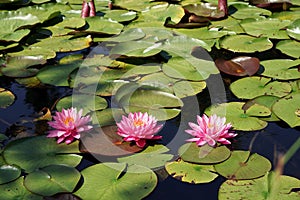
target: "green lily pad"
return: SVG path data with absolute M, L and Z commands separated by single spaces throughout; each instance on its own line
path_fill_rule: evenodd
M 23 199 L 38 200 L 42 200 L 43 198 L 43 197 L 32 193 L 28 191 L 25 187 L 23 183 L 25 178 L 21 177 L 16 180 L 8 183 L 0 185 L 1 199 L 5 200 L 12 199 Z
M 27 56 L 39 58 L 46 59 L 44 60 L 53 58 L 57 55 L 56 54 L 55 50 L 50 49 L 42 47 L 35 47 L 31 45 L 32 46 L 24 47 L 23 46 L 23 50 L 16 52 L 11 52 L 7 54 L 11 57 L 18 57 Z
M 61 111 L 63 107 L 65 109 L 75 107 L 79 110 L 79 109 L 83 109 L 83 113 L 84 115 L 92 111 L 101 110 L 105 109 L 107 106 L 107 101 L 103 98 L 98 96 L 92 95 L 78 94 L 74 93 L 73 95 L 64 97 L 65 98 L 60 99 L 56 105 L 57 110 Z
M 149 146 L 144 150 L 136 154 L 125 157 L 117 158 L 118 162 L 122 163 L 126 163 L 129 165 L 133 165 L 133 164 L 147 167 L 152 169 L 155 168 L 161 167 L 165 165 L 167 161 L 171 160 L 174 156 L 171 154 L 166 154 L 169 150 L 167 147 L 159 144 L 157 144 L 153 146 Z
M 189 36 L 189 37 L 194 38 L 201 40 L 213 39 L 220 38 L 230 33 L 227 32 L 229 31 L 225 31 L 217 29 L 211 28 L 213 29 L 209 29 L 206 27 L 200 27 L 202 28 L 186 29 L 178 29 L 174 30 L 176 33 Z
M 111 125 L 113 125 L 120 121 L 122 117 L 122 115 L 123 115 L 127 114 L 121 109 L 117 108 L 109 108 L 99 111 L 97 111 L 93 112 L 91 116 L 92 116 L 92 122 L 93 124 L 97 124 L 101 126 L 101 127 Z
M 0 51 L 6 50 L 12 48 L 16 47 L 17 45 L 18 47 L 18 43 L 9 43 L 7 44 L 0 44 Z
M 259 8 L 255 6 L 249 5 L 242 3 L 233 3 L 235 4 L 230 5 L 236 9 L 236 10 L 231 16 L 237 19 L 255 18 L 261 18 L 264 16 L 269 16 L 273 13 L 270 11 L 265 9 Z
M 271 115 L 271 111 L 266 107 L 261 105 L 255 104 L 254 104 L 247 108 L 244 108 L 244 103 L 240 102 L 231 102 L 229 103 L 224 103 L 217 105 L 212 106 L 206 109 L 205 113 L 210 116 L 210 115 L 215 114 L 221 117 L 226 117 L 226 123 L 231 123 L 234 129 L 237 130 L 250 131 L 259 130 L 264 128 L 267 126 L 267 122 L 264 121 L 259 118 L 262 117 L 266 117 L 270 115 Z
M 289 39 L 289 38 L 285 30 L 284 29 L 291 23 L 288 21 L 283 21 L 276 19 L 267 19 L 263 20 L 246 20 L 242 21 L 241 25 L 247 34 L 257 37 L 266 37 L 274 39 Z
M 149 169 L 148 168 L 136 165 L 128 166 L 126 170 L 126 164 L 122 163 L 103 163 L 94 165 L 85 169 L 81 172 L 84 178 L 84 183 L 80 189 L 74 193 L 82 199 L 112 199 L 121 200 L 141 199 L 151 193 L 154 189 L 157 183 L 157 178 L 154 172 Z
M 118 42 L 124 42 L 128 41 L 137 40 L 142 38 L 145 37 L 146 34 L 144 33 L 142 29 L 138 28 L 131 28 L 133 29 L 128 29 L 124 31 L 119 35 L 115 37 L 112 37 L 108 39 L 109 41 Z
M 275 79 L 284 80 L 299 79 L 300 77 L 300 72 L 298 71 L 298 67 L 300 63 L 300 60 L 280 59 L 275 59 L 273 60 L 269 60 L 261 61 L 260 63 L 264 68 L 264 70 L 262 74 L 261 75 L 273 78 Z
M 27 189 L 32 192 L 44 196 L 51 196 L 58 193 L 65 192 L 72 192 L 80 179 L 81 175 L 75 168 L 63 165 L 50 165 L 45 167 L 28 174 L 25 179 L 24 184 Z
M 78 29 L 83 27 L 86 23 L 86 21 L 82 18 L 68 17 L 70 18 L 63 18 L 65 19 L 61 22 L 53 26 L 47 27 L 47 30 L 51 31 L 52 35 L 51 35 L 52 37 L 55 36 L 68 35 L 66 34 L 71 33 L 75 30 L 73 29 Z
M 246 32 L 241 28 L 240 21 L 230 16 L 229 15 L 227 19 L 226 19 L 214 21 L 211 22 L 210 28 L 222 28 L 221 30 L 227 31 L 231 34 L 235 33 L 237 34 Z
M 15 99 L 15 95 L 10 91 L 3 88 L 0 88 L 0 108 L 5 108 L 9 106 L 13 103 Z
M 298 11 L 299 12 L 295 11 L 286 11 L 284 12 L 272 12 L 274 13 L 270 16 L 273 18 L 276 18 L 282 20 L 288 20 L 292 22 L 296 19 L 300 18 L 300 12 Z M 295 1 L 293 0 L 293 4 Z
M 16 167 L 17 166 L 7 165 L 1 165 L 0 168 L 0 185 L 6 183 L 7 183 L 16 179 L 21 175 L 21 171 L 20 168 Z
M 300 180 L 293 177 L 282 175 L 278 177 L 274 177 L 274 173 L 267 173 L 266 175 L 260 178 L 252 180 L 228 180 L 223 183 L 220 188 L 219 193 L 219 199 L 221 200 L 230 199 L 234 199 L 238 198 L 248 200 L 254 199 L 261 200 L 269 199 L 276 200 L 295 200 L 299 199 L 299 191 L 293 189 L 299 188 Z
M 280 99 L 276 102 L 274 104 L 272 107 L 272 110 L 275 114 L 278 117 L 282 120 L 286 122 L 289 126 L 293 127 L 300 126 L 300 118 L 298 114 L 298 113 L 300 110 L 299 99 L 300 101 L 300 93 L 295 93 Z
M 300 42 L 293 40 L 281 40 L 283 41 L 279 41 L 276 46 L 276 49 L 280 50 L 281 52 L 289 56 L 296 58 L 300 58 Z
M 234 82 L 230 85 L 230 89 L 233 93 L 233 94 L 239 98 L 244 99 L 250 99 L 263 95 L 270 95 L 274 96 L 281 97 L 288 95 L 291 91 L 291 86 L 289 83 L 276 81 L 271 81 L 271 78 L 267 78 L 263 77 L 254 76 L 252 77 L 246 77 L 238 80 Z
M 151 6 L 151 5 L 155 5 L 159 3 L 157 3 L 152 1 L 146 0 L 134 1 L 136 0 L 115 0 L 113 4 L 119 7 L 129 10 L 141 11 Z
M 96 17 L 91 17 L 85 18 L 86 21 L 88 25 L 88 29 L 87 29 L 83 31 L 87 33 L 108 34 L 113 35 L 118 34 L 121 32 L 124 26 L 118 22 L 107 19 L 105 19 L 101 17 L 95 16 Z
M 226 36 L 224 39 L 220 40 L 220 47 L 234 52 L 247 53 L 261 52 L 272 48 L 273 47 L 273 43 L 266 37 L 261 37 L 257 38 L 252 36 L 244 35 L 232 35 L 230 36 Z
M 105 13 L 104 17 L 108 19 L 110 19 L 114 21 L 121 22 L 126 22 L 131 21 L 135 19 L 137 15 L 137 13 L 133 11 L 121 10 L 107 10 L 109 11 L 105 11 Z
M 199 147 L 196 143 L 186 143 L 180 147 L 178 151 L 180 156 L 184 161 L 193 163 L 202 164 L 212 164 L 219 163 L 229 158 L 230 156 L 230 150 L 225 146 L 221 146 L 214 148 L 207 145 Z
M 294 22 L 287 27 L 286 31 L 289 36 L 299 41 L 300 39 L 300 19 L 296 19 Z
M 272 166 L 270 161 L 262 156 L 259 155 L 255 153 L 250 155 L 250 151 L 233 151 L 230 158 L 227 160 L 221 163 L 214 166 L 216 171 L 221 175 L 227 178 L 228 179 L 239 180 L 243 180 L 252 179 L 260 177 L 264 175 L 269 171 L 270 171 Z
M 24 85 L 26 87 L 30 88 L 34 88 L 40 85 L 41 82 L 34 76 L 35 77 L 20 78 L 16 78 L 15 81 L 20 84 Z
M 165 167 L 168 173 L 169 174 L 173 177 L 183 182 L 186 182 L 194 184 L 204 183 L 208 183 L 211 182 L 218 177 L 218 174 L 214 173 L 215 171 L 213 165 L 202 165 L 189 163 L 182 160 L 178 160 L 173 162 L 167 163 Z
M 56 143 L 55 139 L 46 138 L 45 136 L 36 136 L 34 137 L 29 137 L 15 140 L 9 143 L 5 148 L 3 152 L 3 156 L 6 162 L 11 165 L 15 164 L 19 166 L 27 172 L 31 172 L 38 168 L 44 167 L 53 164 L 63 164 L 74 167 L 80 163 L 82 156 L 73 153 L 79 153 L 78 146 L 78 141 L 68 145 L 64 143 L 60 144 Z

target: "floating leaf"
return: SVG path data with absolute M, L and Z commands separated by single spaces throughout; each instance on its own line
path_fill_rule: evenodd
M 136 12 L 132 11 L 122 10 L 114 10 L 116 9 L 112 10 L 105 11 L 105 13 L 104 17 L 108 19 L 110 19 L 114 21 L 120 22 L 124 22 L 131 21 L 136 18 L 137 15 Z
M 51 196 L 58 193 L 65 192 L 72 192 L 77 184 L 81 176 L 79 172 L 75 168 L 63 165 L 50 165 L 45 167 L 28 174 L 25 179 L 24 184 L 28 190 L 36 194 L 47 196 Z
M 85 169 L 81 172 L 84 178 L 84 183 L 80 189 L 74 194 L 78 196 L 82 199 L 121 199 L 126 200 L 137 199 L 141 199 L 151 193 L 154 189 L 157 183 L 157 178 L 154 172 L 149 169 L 148 168 L 136 165 L 129 166 L 125 172 L 126 164 L 122 163 L 103 163 L 94 165 Z
M 68 145 L 63 143 L 64 144 L 57 144 L 55 139 L 46 138 L 45 136 L 36 136 L 34 137 L 30 137 L 18 139 L 11 142 L 6 146 L 3 152 L 3 156 L 8 164 L 14 164 L 19 166 L 27 172 L 31 172 L 38 168 L 44 167 L 53 164 L 63 164 L 68 165 L 74 167 L 78 165 L 82 157 L 73 153 L 79 153 L 78 148 L 78 141 Z
M 271 170 L 271 164 L 269 160 L 255 153 L 250 155 L 250 151 L 233 151 L 230 158 L 227 160 L 221 163 L 214 166 L 216 171 L 221 175 L 227 178 L 228 179 L 239 180 L 252 179 L 260 177 L 264 175 L 269 171 Z
M 51 31 L 52 35 L 50 36 L 57 36 L 66 35 L 73 32 L 75 30 L 73 29 L 78 29 L 83 27 L 86 23 L 86 21 L 82 18 L 68 17 L 70 18 L 63 18 L 65 19 L 61 22 L 53 26 L 47 27 L 47 30 Z
M 300 39 L 300 19 L 296 19 L 294 22 L 287 27 L 286 31 L 289 36 L 299 41 Z
M 118 22 L 107 19 L 102 18 L 97 16 L 93 17 L 91 17 L 85 18 L 88 25 L 88 29 L 84 30 L 84 32 L 91 33 L 104 34 L 108 34 L 112 35 L 119 34 L 122 30 L 124 26 Z
M 234 129 L 237 130 L 249 131 L 258 130 L 265 128 L 267 126 L 267 122 L 264 121 L 259 118 L 262 117 L 270 116 L 271 112 L 267 107 L 261 105 L 255 104 L 252 105 L 246 109 L 243 109 L 244 105 L 244 103 L 240 102 L 232 102 L 228 103 L 224 103 L 210 107 L 205 110 L 205 113 L 210 116 L 210 115 L 215 114 L 221 117 L 226 117 L 226 123 L 231 123 Z
M 238 80 L 234 82 L 230 85 L 230 89 L 233 93 L 233 94 L 239 98 L 246 99 L 250 99 L 263 95 L 270 95 L 280 97 L 282 97 L 287 95 L 291 92 L 291 88 L 292 89 L 290 84 L 285 82 L 273 81 L 271 83 L 271 78 L 267 78 L 263 77 L 254 76 L 252 77 L 246 77 Z
M 156 168 L 161 167 L 165 165 L 167 161 L 171 160 L 174 156 L 171 154 L 164 154 L 170 150 L 166 147 L 162 145 L 158 144 L 157 144 L 153 146 L 149 146 L 144 150 L 136 154 L 125 157 L 117 158 L 118 162 L 125 163 L 129 165 L 134 165 L 132 164 L 144 166 L 150 168 Z
M 230 35 L 232 36 L 227 36 L 223 39 L 220 42 L 220 47 L 224 48 L 234 52 L 247 53 L 261 52 L 272 48 L 273 47 L 273 43 L 266 37 L 262 37 L 258 38 L 246 35 Z
M 23 50 L 18 52 L 12 52 L 7 54 L 12 57 L 17 57 L 28 56 L 35 57 L 39 59 L 41 58 L 47 60 L 45 59 L 50 59 L 55 57 L 56 55 L 55 50 L 49 49 L 45 47 L 35 47 L 31 45 L 32 46 L 24 47 L 23 46 Z
M 93 124 L 97 124 L 101 126 L 101 127 L 111 125 L 113 125 L 120 121 L 122 117 L 122 115 L 123 115 L 127 114 L 121 109 L 117 108 L 108 108 L 100 111 L 96 111 L 92 113 Z
M 227 74 L 237 76 L 244 76 L 248 75 L 251 76 L 255 74 L 259 69 L 260 63 L 259 59 L 254 57 L 240 56 L 241 57 L 236 57 L 230 60 L 225 60 L 221 58 L 218 58 L 215 62 L 219 70 Z
M 264 68 L 264 70 L 262 74 L 261 75 L 269 77 L 276 79 L 284 80 L 299 79 L 300 77 L 300 73 L 298 69 L 298 68 L 300 64 L 300 60 L 280 59 L 274 59 L 272 60 L 266 60 L 261 62 L 261 64 Z
M 14 94 L 10 91 L 3 88 L 0 88 L 0 108 L 5 108 L 9 106 L 14 102 L 15 98 Z
M 226 146 L 222 146 L 214 148 L 207 145 L 199 147 L 196 143 L 186 143 L 180 147 L 178 151 L 180 156 L 184 161 L 189 162 L 201 164 L 213 164 L 221 162 L 229 158 L 230 156 L 230 151 Z
M 232 6 L 236 9 L 237 9 L 231 16 L 237 19 L 255 18 L 264 18 L 261 16 L 269 16 L 273 13 L 270 11 L 265 9 L 259 8 L 255 6 L 245 4 L 241 2 L 240 2 L 230 5 Z
M 222 20 L 212 21 L 210 27 L 211 28 L 217 28 L 218 32 L 221 31 L 218 29 L 223 28 L 220 30 L 225 31 L 229 31 L 231 35 L 232 34 L 236 33 L 236 34 L 240 33 L 244 33 L 244 31 L 241 26 L 240 23 L 240 21 L 230 16 L 228 16 L 228 18 Z
M 119 35 L 115 37 L 112 37 L 108 39 L 109 41 L 118 42 L 124 42 L 128 41 L 137 40 L 142 38 L 145 37 L 146 34 L 144 33 L 142 29 L 138 28 L 134 28 L 126 30 Z
M 280 50 L 281 52 L 289 56 L 296 58 L 300 58 L 300 42 L 293 40 L 281 40 L 283 41 L 279 41 L 276 46 L 276 49 Z
M 61 111 L 63 107 L 65 109 L 75 107 L 79 110 L 79 109 L 83 109 L 83 113 L 84 115 L 92 111 L 101 110 L 105 109 L 107 106 L 107 101 L 103 98 L 98 96 L 92 95 L 79 94 L 73 93 L 73 95 L 64 97 L 65 98 L 60 99 L 56 105 L 57 110 Z
M 190 36 L 188 37 L 195 38 L 200 40 L 204 40 L 220 38 L 225 35 L 229 34 L 228 31 L 224 31 L 217 29 L 211 28 L 213 29 L 209 29 L 206 27 L 200 27 L 202 28 L 186 29 L 178 29 L 174 30 L 175 32 L 180 34 Z
M 185 9 L 190 13 L 192 13 L 198 16 L 200 16 L 212 18 L 221 18 L 225 16 L 225 13 L 222 11 L 218 10 L 218 6 L 217 8 L 216 4 L 206 3 L 198 3 L 196 4 L 191 4 L 184 6 L 184 10 Z
M 20 168 L 16 167 L 17 166 L 7 165 L 1 165 L 0 168 L 0 185 L 14 180 L 18 178 L 21 174 L 21 172 Z
M 43 197 L 32 193 L 27 190 L 23 185 L 24 179 L 25 178 L 21 177 L 16 180 L 8 183 L 0 185 L 1 199 L 5 200 L 12 199 L 23 199 L 38 200 L 42 200 L 43 198 Z
M 252 180 L 228 180 L 223 183 L 220 188 L 219 193 L 219 199 L 221 200 L 230 199 L 234 199 L 238 198 L 247 200 L 256 199 L 261 199 L 284 200 L 295 200 L 299 199 L 299 191 L 297 192 L 298 187 L 299 189 L 300 180 L 293 177 L 283 175 L 274 179 L 274 173 L 267 173 L 266 175 L 260 178 Z M 271 183 L 273 178 L 275 182 Z
M 272 107 L 272 111 L 276 114 L 275 115 L 284 121 L 290 126 L 293 127 L 300 126 L 300 118 L 298 114 L 297 114 L 300 109 L 300 103 L 299 105 L 300 99 L 300 93 L 295 93 L 280 99 L 277 102 L 276 101 Z
M 146 0 L 137 1 L 133 0 L 115 0 L 113 4 L 114 5 L 118 6 L 125 9 L 130 10 L 141 11 L 147 8 L 152 5 L 158 4 L 158 3 Z

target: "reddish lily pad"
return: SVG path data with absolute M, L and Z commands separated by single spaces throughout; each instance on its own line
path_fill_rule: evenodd
M 192 13 L 198 16 L 202 16 L 211 18 L 215 18 L 216 19 L 221 18 L 225 16 L 225 13 L 219 10 L 218 9 L 217 5 L 209 3 L 201 3 L 199 4 L 192 4 L 184 6 L 184 9 L 188 11 L 190 13 Z
M 219 70 L 227 74 L 237 76 L 245 76 L 247 75 L 251 76 L 255 74 L 258 70 L 260 65 L 259 62 L 260 62 L 259 59 L 254 57 L 240 56 L 241 57 L 236 57 L 230 60 L 225 60 L 221 58 L 218 58 L 215 62 Z

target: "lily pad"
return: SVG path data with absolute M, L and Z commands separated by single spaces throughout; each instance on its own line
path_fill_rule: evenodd
M 43 197 L 32 193 L 28 191 L 25 187 L 23 183 L 25 178 L 21 177 L 16 180 L 8 183 L 0 185 L 1 198 L 4 199 L 23 199 L 38 200 L 42 200 L 43 198 Z
M 231 6 L 235 8 L 236 10 L 231 16 L 237 19 L 255 18 L 261 18 L 264 16 L 269 16 L 273 13 L 270 11 L 265 9 L 259 8 L 255 6 L 249 5 L 242 3 L 238 2 L 231 5 Z
M 58 193 L 65 192 L 72 192 L 80 179 L 81 175 L 75 168 L 63 165 L 50 165 L 43 168 L 37 170 L 27 175 L 24 182 L 25 187 L 30 191 L 37 194 L 44 196 L 51 196 Z
M 261 37 L 257 38 L 252 36 L 244 35 L 233 35 L 229 36 L 226 36 L 224 39 L 220 40 L 220 47 L 234 52 L 247 53 L 261 52 L 272 48 L 273 47 L 273 43 L 266 37 Z
M 300 19 L 296 19 L 294 22 L 287 27 L 286 31 L 289 36 L 299 41 L 300 39 Z
M 220 188 L 219 193 L 219 198 L 220 200 L 241 198 L 247 200 L 255 199 L 260 200 L 270 199 L 275 200 L 295 200 L 299 199 L 299 191 L 293 189 L 299 188 L 300 180 L 293 177 L 282 175 L 278 177 L 274 177 L 275 173 L 271 172 L 260 178 L 252 180 L 228 180 L 223 183 Z
M 134 1 L 136 0 L 115 0 L 113 4 L 119 7 L 129 10 L 141 11 L 151 6 L 151 5 L 155 5 L 158 4 L 158 3 L 146 0 Z
M 115 37 L 112 37 L 108 39 L 109 41 L 118 42 L 124 42 L 128 41 L 137 40 L 142 38 L 145 37 L 146 34 L 144 33 L 142 29 L 138 28 L 134 28 L 126 30 L 119 35 Z
M 252 77 L 246 77 L 238 80 L 234 82 L 230 85 L 230 89 L 233 93 L 233 94 L 239 98 L 246 99 L 250 99 L 263 95 L 270 95 L 279 97 L 283 97 L 287 95 L 291 92 L 291 86 L 289 83 L 276 81 L 271 81 L 271 78 L 267 78 L 263 77 L 254 76 Z
M 200 164 L 212 164 L 219 163 L 229 158 L 230 156 L 230 150 L 225 146 L 221 146 L 214 148 L 207 145 L 200 147 L 195 143 L 186 143 L 179 148 L 178 152 L 183 161 Z
M 264 121 L 259 118 L 262 117 L 266 117 L 270 115 L 271 115 L 271 111 L 266 107 L 261 105 L 255 104 L 254 104 L 247 108 L 244 108 L 245 103 L 239 102 L 231 102 L 229 103 L 224 103 L 217 105 L 212 106 L 206 109 L 205 113 L 210 116 L 210 115 L 215 114 L 221 117 L 226 117 L 226 123 L 231 123 L 234 129 L 237 130 L 250 131 L 259 130 L 264 128 L 267 126 L 267 122 Z
M 127 114 L 121 109 L 117 108 L 109 108 L 99 111 L 97 111 L 93 112 L 91 116 L 92 116 L 92 122 L 93 124 L 97 124 L 101 126 L 101 127 L 111 125 L 113 125 L 120 121 L 122 117 L 122 115 L 123 115 Z
M 15 95 L 10 91 L 3 88 L 0 88 L 0 108 L 5 108 L 9 106 L 13 103 L 15 99 Z
M 121 10 L 115 10 L 115 9 L 113 10 L 105 11 L 105 15 L 104 16 L 105 18 L 110 19 L 114 21 L 121 22 L 126 22 L 131 21 L 135 19 L 137 15 L 137 13 L 133 11 Z
M 182 160 L 178 160 L 173 162 L 167 163 L 165 167 L 168 173 L 169 174 L 173 177 L 180 180 L 180 181 L 195 184 L 203 183 L 207 183 L 211 182 L 218 177 L 218 174 L 216 174 L 213 165 L 202 165 L 189 163 Z
M 233 151 L 231 157 L 227 160 L 221 163 L 214 166 L 216 171 L 221 175 L 227 178 L 228 179 L 239 180 L 243 180 L 252 179 L 260 177 L 264 175 L 269 171 L 270 171 L 272 166 L 269 160 L 255 153 L 250 155 L 250 151 Z
M 15 164 L 19 166 L 27 172 L 31 172 L 39 168 L 47 166 L 53 164 L 63 164 L 74 167 L 80 163 L 82 156 L 73 153 L 79 153 L 78 146 L 78 141 L 68 145 L 64 143 L 62 144 L 57 144 L 55 139 L 46 138 L 45 136 L 36 136 L 34 137 L 30 137 L 18 139 L 11 142 L 6 146 L 3 152 L 3 156 L 6 162 L 11 165 Z
M 103 98 L 98 96 L 92 95 L 79 94 L 73 93 L 73 95 L 64 97 L 65 98 L 60 99 L 56 105 L 57 110 L 61 111 L 63 107 L 65 109 L 75 107 L 79 110 L 79 109 L 83 109 L 83 113 L 84 115 L 92 111 L 101 110 L 105 109 L 107 106 L 107 101 Z
M 78 196 L 82 199 L 112 199 L 121 200 L 141 199 L 151 193 L 154 189 L 157 183 L 157 178 L 154 172 L 149 169 L 148 168 L 136 165 L 128 166 L 126 170 L 126 164 L 122 163 L 103 163 L 94 165 L 85 169 L 81 172 L 84 178 L 84 183 L 80 189 L 76 192 L 74 194 Z
M 300 58 L 300 42 L 293 40 L 281 40 L 283 41 L 279 41 L 276 46 L 276 49 L 280 50 L 281 52 L 289 56 L 296 58 Z
M 96 17 L 91 17 L 85 18 L 89 28 L 83 31 L 87 33 L 106 34 L 113 35 L 118 34 L 121 32 L 124 26 L 118 22 L 107 19 L 105 19 L 101 17 L 95 16 Z
M 40 58 L 44 59 L 46 59 L 44 60 L 53 58 L 57 55 L 56 54 L 55 50 L 50 49 L 43 47 L 35 47 L 31 45 L 31 46 L 26 47 L 22 47 L 23 49 L 23 50 L 16 52 L 11 52 L 7 54 L 11 57 L 17 57 L 28 56 Z
M 246 32 L 242 29 L 242 28 L 240 24 L 240 20 L 238 20 L 230 16 L 229 15 L 227 19 L 212 21 L 210 26 L 208 27 L 218 29 L 219 32 L 221 27 L 221 30 L 227 31 L 231 34 L 237 34 Z
M 74 32 L 75 29 L 78 29 L 83 27 L 86 23 L 86 21 L 82 18 L 69 17 L 65 18 L 63 18 L 65 19 L 61 22 L 53 26 L 47 27 L 47 30 L 51 31 L 52 35 L 51 35 L 52 37 L 55 36 L 67 35 L 68 34 Z
M 216 4 L 208 3 L 199 3 L 195 4 L 191 4 L 184 6 L 184 10 L 185 9 L 190 13 L 192 13 L 198 16 L 200 16 L 212 18 L 221 18 L 225 16 L 225 13 L 219 10 Z
M 284 80 L 299 79 L 300 77 L 300 73 L 298 69 L 298 68 L 300 64 L 300 60 L 280 59 L 274 59 L 272 60 L 266 60 L 261 62 L 261 64 L 264 68 L 264 70 L 262 74 L 264 76 L 270 77 L 275 79 Z
M 144 166 L 152 169 L 155 168 L 161 167 L 165 165 L 167 161 L 171 160 L 174 156 L 171 154 L 166 154 L 169 150 L 167 147 L 159 144 L 157 144 L 153 146 L 149 146 L 144 150 L 136 154 L 125 157 L 117 158 L 118 162 L 125 163 L 129 165 L 134 165 L 132 164 Z
M 300 110 L 300 103 L 299 105 L 300 99 L 300 93 L 295 93 L 280 99 L 276 102 L 274 104 L 272 107 L 272 110 L 275 114 L 278 117 L 282 120 L 286 122 L 289 126 L 293 127 L 300 126 L 300 117 L 298 114 L 298 113 Z
M 20 168 L 16 167 L 17 166 L 7 165 L 1 165 L 0 168 L 0 185 L 6 183 L 7 183 L 16 179 L 21 175 L 21 171 Z

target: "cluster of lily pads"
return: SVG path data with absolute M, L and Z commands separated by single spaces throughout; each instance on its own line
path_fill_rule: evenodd
M 62 97 L 56 104 L 57 110 L 75 107 L 92 116 L 94 126 L 101 125 L 85 135 L 84 143 L 60 144 L 44 136 L 34 136 L 10 141 L 1 133 L 0 182 L 0 189 L 2 197 L 10 200 L 20 195 L 24 199 L 38 199 L 63 193 L 74 194 L 83 199 L 143 198 L 155 189 L 157 182 L 155 169 L 164 167 L 168 174 L 184 182 L 196 184 L 212 182 L 220 175 L 228 179 L 220 186 L 219 199 L 226 199 L 260 197 L 264 199 L 298 199 L 299 179 L 271 172 L 271 162 L 260 155 L 247 151 L 235 150 L 231 151 L 224 145 L 214 148 L 207 145 L 199 147 L 195 144 L 185 144 L 179 148 L 178 155 L 173 156 L 165 145 L 155 143 L 142 150 L 125 142 L 116 133 L 115 125 L 123 115 L 133 112 L 147 112 L 161 121 L 172 119 L 180 114 L 184 104 L 183 98 L 196 95 L 201 98 L 201 92 L 207 88 L 206 80 L 219 73 L 237 80 L 229 84 L 230 90 L 240 101 L 212 105 L 203 111 L 209 116 L 215 114 L 225 117 L 235 130 L 249 131 L 260 130 L 266 127 L 268 122 L 283 121 L 291 127 L 300 126 L 300 74 L 299 70 L 300 44 L 300 18 L 299 1 L 290 1 L 288 11 L 272 12 L 268 9 L 260 8 L 247 1 L 229 1 L 228 17 L 214 19 L 212 12 L 218 8 L 212 5 L 217 2 L 202 2 L 194 0 L 185 0 L 172 2 L 141 0 L 114 0 L 112 10 L 108 5 L 109 1 L 103 0 L 95 1 L 96 17 L 80 18 L 82 0 L 64 0 L 57 2 L 44 0 L 20 1 L 11 1 L 1 0 L 0 23 L 0 49 L 2 53 L 0 75 L 11 78 L 27 87 L 68 87 L 73 89 L 73 95 Z M 79 172 L 76 168 L 86 153 L 116 157 L 116 162 L 105 162 L 92 165 Z M 15 98 L 13 92 L 0 87 L 0 107 L 5 108 L 12 104 Z M 123 149 L 127 152 L 139 152 L 132 155 L 125 155 L 119 148 Z M 40 120 L 50 119 L 49 112 Z M 227 52 L 229 56 L 223 55 L 219 52 Z M 272 56 L 282 54 L 280 59 Z M 116 151 L 112 150 L 113 146 L 119 147 Z M 254 55 L 262 55 L 257 59 Z M 83 176 L 83 184 L 79 181 Z M 92 139 L 96 135 L 98 140 Z

